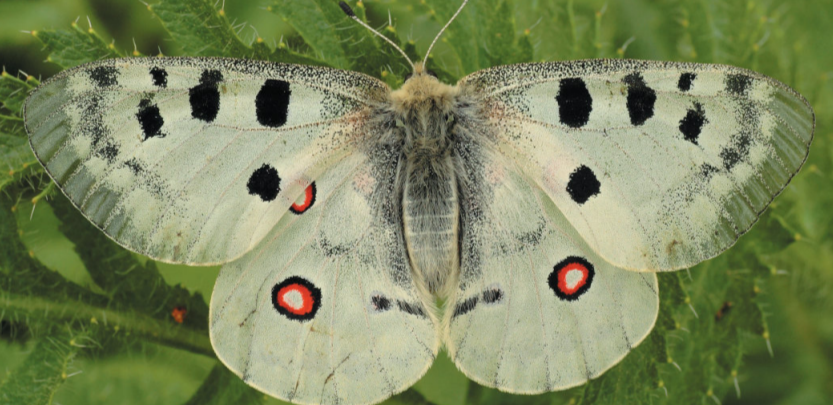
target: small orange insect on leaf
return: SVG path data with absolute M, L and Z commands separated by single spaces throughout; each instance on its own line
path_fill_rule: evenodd
M 172 310 L 171 315 L 172 317 L 177 323 L 182 324 L 186 315 L 187 315 L 187 310 L 186 308 L 181 306 L 177 306 Z

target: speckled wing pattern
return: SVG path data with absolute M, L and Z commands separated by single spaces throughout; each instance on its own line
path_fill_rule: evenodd
M 89 220 L 124 247 L 158 260 L 191 264 L 218 264 L 233 260 L 253 248 L 268 233 L 327 166 L 333 165 L 354 151 L 360 139 L 368 103 L 379 102 L 389 90 L 382 82 L 358 73 L 322 68 L 242 60 L 202 58 L 132 58 L 100 61 L 69 69 L 48 80 L 31 95 L 25 104 L 25 121 L 34 153 L 61 189 Z
M 521 172 L 519 163 L 506 159 L 486 141 L 494 136 L 491 128 L 460 122 L 457 127 L 457 151 L 464 175 L 460 180 L 462 236 L 460 280 L 446 306 L 443 325 L 444 341 L 450 357 L 467 376 L 481 384 L 509 392 L 530 394 L 564 389 L 581 384 L 600 375 L 618 362 L 648 335 L 657 318 L 659 300 L 656 274 L 629 272 L 611 265 L 594 252 L 540 187 L 528 176 Z
M 666 62 L 619 60 L 592 60 L 503 66 L 477 72 L 461 80 L 462 91 L 478 101 L 496 135 L 495 148 L 519 165 L 522 172 L 541 188 L 593 251 L 613 265 L 636 271 L 665 271 L 688 267 L 721 253 L 746 232 L 776 195 L 781 192 L 806 159 L 814 131 L 814 114 L 806 100 L 786 85 L 755 72 L 728 66 Z
M 354 153 L 316 179 L 316 203 L 298 215 L 285 215 L 260 245 L 240 259 L 223 267 L 217 280 L 210 306 L 210 332 L 213 345 L 220 359 L 247 383 L 275 397 L 301 404 L 374 404 L 411 386 L 428 370 L 438 352 L 440 341 L 431 301 L 414 280 L 403 240 L 399 200 L 394 192 L 399 155 L 398 149 L 380 146 Z

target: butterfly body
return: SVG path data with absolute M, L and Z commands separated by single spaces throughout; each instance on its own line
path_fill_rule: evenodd
M 429 292 L 434 293 L 446 289 L 455 281 L 459 266 L 459 233 L 460 229 L 457 172 L 459 158 L 454 153 L 455 136 L 454 131 L 455 117 L 463 113 L 459 109 L 459 92 L 456 88 L 440 82 L 437 78 L 419 70 L 407 80 L 401 89 L 391 92 L 390 103 L 393 137 L 394 144 L 401 148 L 402 162 L 398 165 L 400 172 L 397 177 L 402 184 L 398 188 L 401 193 L 403 228 L 407 250 L 415 275 Z
M 44 82 L 26 101 L 24 115 L 34 153 L 64 193 L 88 219 L 122 246 L 159 260 L 200 265 L 224 263 L 211 297 L 210 334 L 217 356 L 249 385 L 295 403 L 366 404 L 378 402 L 412 385 L 427 371 L 443 345 L 458 367 L 474 381 L 509 392 L 536 393 L 571 388 L 606 372 L 648 335 L 657 318 L 659 299 L 656 273 L 691 266 L 727 250 L 748 229 L 806 161 L 815 119 L 810 104 L 788 86 L 755 72 L 727 66 L 630 60 L 598 60 L 502 66 L 471 74 L 452 87 L 418 71 L 398 91 L 364 74 L 326 68 L 215 58 L 138 58 L 99 61 L 67 70 Z M 444 307 L 437 308 L 436 297 L 445 297 Z

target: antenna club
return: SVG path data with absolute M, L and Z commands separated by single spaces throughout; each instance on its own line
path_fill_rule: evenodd
M 345 2 L 340 0 L 339 5 L 340 7 L 346 15 L 352 18 L 356 18 L 356 16 L 354 12 L 350 6 Z

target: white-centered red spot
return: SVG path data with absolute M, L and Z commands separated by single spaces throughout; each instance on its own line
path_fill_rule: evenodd
M 302 321 L 312 319 L 315 315 L 321 303 L 321 292 L 312 282 L 300 277 L 290 277 L 273 287 L 273 305 L 278 312 L 290 319 Z
M 558 287 L 564 294 L 573 294 L 577 292 L 579 288 L 585 285 L 589 272 L 587 268 L 580 263 L 570 263 L 560 270 L 558 276 Z
M 303 196 L 301 201 L 291 204 L 290 211 L 294 213 L 299 215 L 303 213 L 313 206 L 315 201 L 316 191 L 315 183 L 313 182 L 306 188 Z
M 577 299 L 590 288 L 595 272 L 594 267 L 584 258 L 572 256 L 567 258 L 556 265 L 549 277 L 548 284 L 557 296 L 563 300 L 572 301 Z
M 277 297 L 279 305 L 291 313 L 298 315 L 306 315 L 312 311 L 314 301 L 310 291 L 306 287 L 299 284 L 291 284 L 278 290 Z

